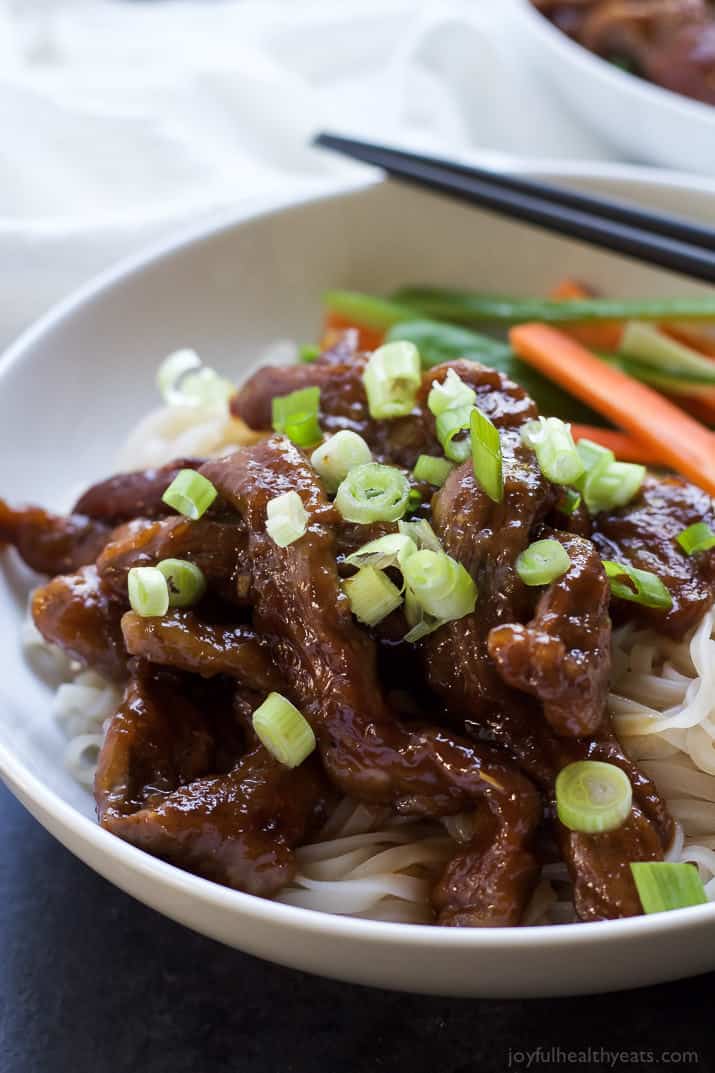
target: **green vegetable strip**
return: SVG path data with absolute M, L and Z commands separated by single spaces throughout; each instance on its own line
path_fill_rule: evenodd
M 715 321 L 715 296 L 711 295 L 684 298 L 620 300 L 595 298 L 572 300 L 566 302 L 528 298 L 524 299 L 438 288 L 406 287 L 395 292 L 391 299 L 397 304 L 415 309 L 425 317 L 467 325 L 484 321 L 503 324 L 514 324 L 535 321 L 554 324 L 610 320 L 676 321 L 680 320 Z
M 332 290 L 323 294 L 323 302 L 326 309 L 358 325 L 377 330 L 386 330 L 398 322 L 415 319 L 415 311 L 389 300 L 357 292 Z
M 708 899 L 697 869 L 694 865 L 683 862 L 632 862 L 630 867 L 643 909 L 646 914 L 672 910 L 707 903 Z

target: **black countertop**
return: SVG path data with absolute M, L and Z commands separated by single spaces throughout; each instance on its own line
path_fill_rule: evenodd
M 70 855 L 0 785 L 0 843 L 4 849 L 0 874 L 0 1070 L 4 1073 L 383 1073 L 501 1073 L 510 1069 L 659 1070 L 715 1068 L 713 995 L 715 975 L 630 993 L 564 1000 L 498 1001 L 455 1000 L 404 995 L 339 984 L 273 966 L 225 948 L 172 923 L 110 886 Z M 566 1052 L 590 1049 L 591 1055 L 572 1062 Z M 629 1052 L 614 1060 L 606 1051 Z M 524 1052 L 509 1061 L 509 1050 Z M 682 1052 L 668 1060 L 665 1052 Z

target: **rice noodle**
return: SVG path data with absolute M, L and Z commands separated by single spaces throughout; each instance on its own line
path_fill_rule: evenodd
M 613 633 L 613 669 L 609 707 L 618 736 L 629 753 L 654 778 L 678 824 L 668 858 L 696 863 L 712 901 L 715 897 L 715 609 L 708 613 L 689 639 L 679 643 L 630 625 Z M 440 823 L 394 816 L 387 808 L 356 803 L 347 798 L 340 802 L 315 842 L 297 850 L 298 871 L 294 882 L 279 895 L 280 902 L 318 911 L 413 923 L 431 923 L 430 891 L 459 842 L 468 842 L 474 832 L 470 814 L 446 818 Z M 71 772 L 86 788 L 91 785 L 93 765 L 106 723 L 119 701 L 118 688 L 94 672 L 78 672 L 58 649 L 46 644 L 30 622 L 23 627 L 23 640 L 34 664 L 59 685 L 53 709 L 69 740 L 64 760 Z M 180 456 L 221 454 L 261 438 L 227 413 L 225 406 L 167 406 L 147 416 L 132 432 L 118 459 L 120 468 L 139 468 L 162 464 Z M 566 866 L 558 860 L 545 866 L 524 919 L 524 924 L 565 924 L 575 921 Z M 286 361 L 285 344 L 281 342 L 267 360 Z

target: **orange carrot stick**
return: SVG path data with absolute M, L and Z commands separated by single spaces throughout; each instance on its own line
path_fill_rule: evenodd
M 329 311 L 325 315 L 323 330 L 323 342 L 331 342 L 339 334 L 349 329 L 356 329 L 358 333 L 358 345 L 361 350 L 372 351 L 381 345 L 384 340 L 384 333 L 368 327 L 354 323 L 339 314 Z
M 577 443 L 580 439 L 587 439 L 611 450 L 618 460 L 622 461 L 649 464 L 663 464 L 663 453 L 618 430 L 585 425 L 572 424 L 571 428 L 574 439 Z
M 576 339 L 585 346 L 598 350 L 607 351 L 613 351 L 618 349 L 623 331 L 623 323 L 616 321 L 603 321 L 599 322 L 587 322 L 564 325 L 562 329 L 565 333 Z M 576 280 L 566 278 L 551 292 L 550 297 L 556 301 L 568 301 L 593 297 L 594 293 L 588 288 Z
M 571 394 L 585 402 L 659 455 L 663 461 L 711 493 L 715 495 L 715 434 L 653 389 L 602 361 L 577 342 L 560 331 L 543 324 L 533 323 L 516 326 L 510 330 L 511 345 L 520 357 Z

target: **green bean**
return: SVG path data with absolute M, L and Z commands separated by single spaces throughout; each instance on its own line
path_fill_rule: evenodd
M 609 320 L 651 320 L 658 321 L 703 320 L 715 321 L 715 295 L 678 298 L 621 300 L 595 298 L 555 301 L 532 298 L 522 299 L 504 296 L 472 293 L 449 289 L 418 287 L 406 287 L 395 292 L 392 300 L 400 306 L 406 306 L 416 310 L 425 317 L 461 324 L 488 322 L 504 325 L 534 321 L 553 324 Z
M 326 310 L 339 315 L 357 326 L 380 330 L 386 330 L 400 321 L 414 319 L 416 315 L 414 310 L 385 299 L 357 292 L 337 290 L 324 293 L 323 300 Z

